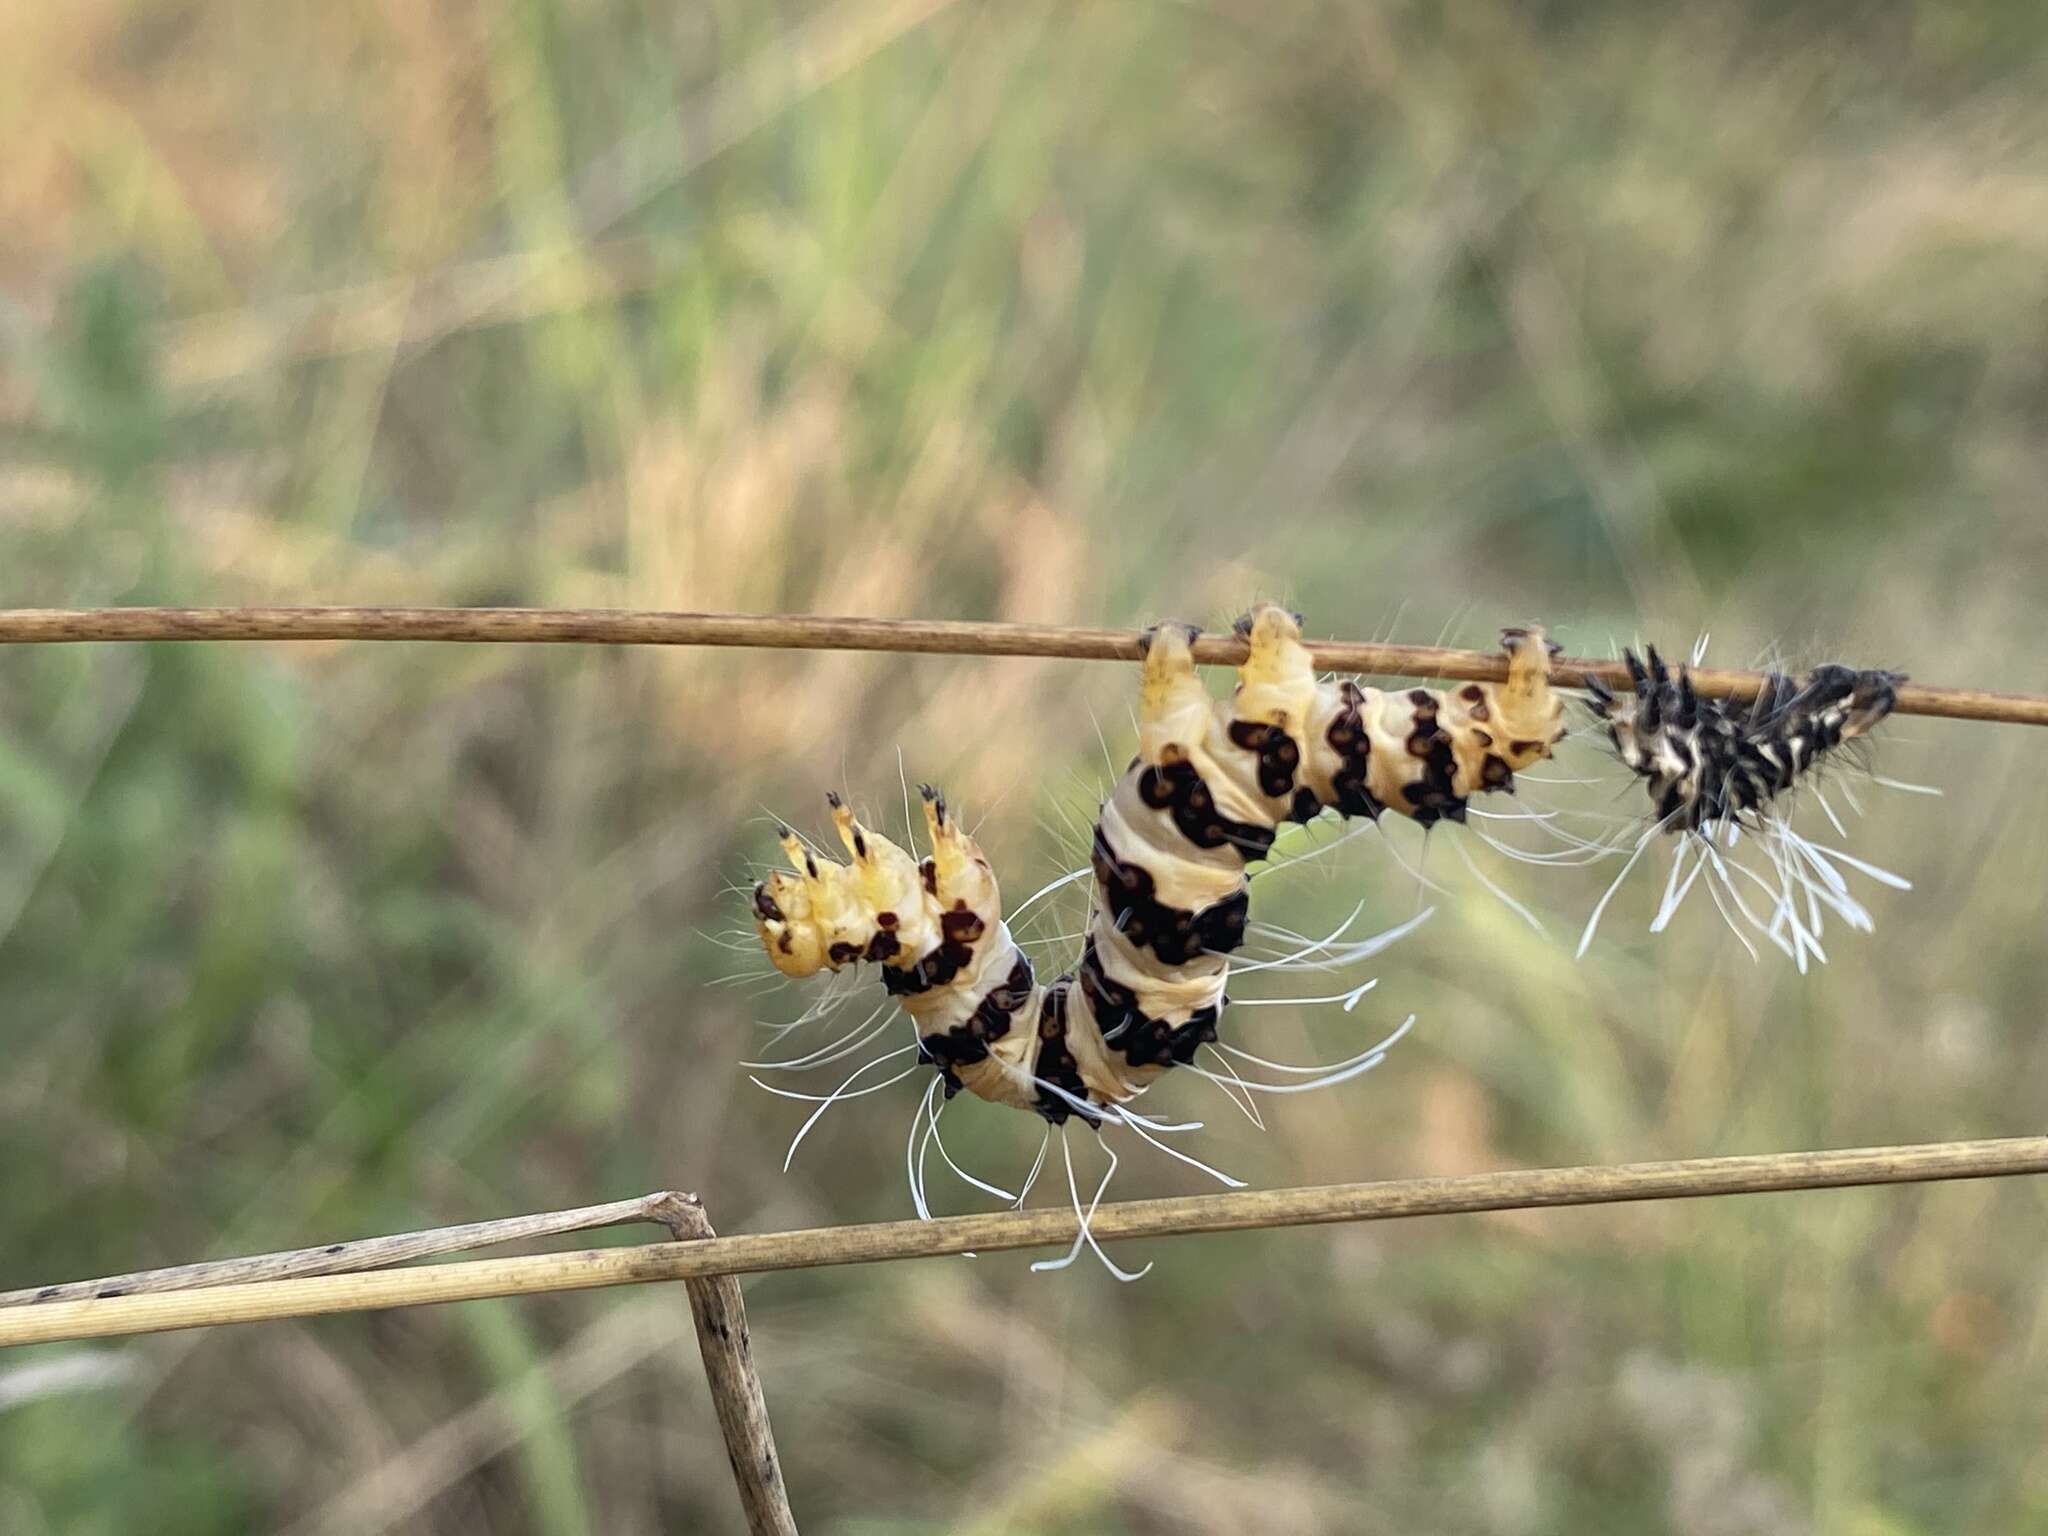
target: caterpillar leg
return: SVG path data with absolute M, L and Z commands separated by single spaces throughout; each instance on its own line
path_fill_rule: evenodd
M 1566 734 L 1564 701 L 1550 687 L 1551 662 L 1562 648 L 1548 638 L 1543 626 L 1503 629 L 1500 641 L 1509 658 L 1509 678 L 1492 700 L 1508 738 L 1506 755 L 1516 771 L 1548 755 Z M 1460 698 L 1469 696 L 1461 689 Z

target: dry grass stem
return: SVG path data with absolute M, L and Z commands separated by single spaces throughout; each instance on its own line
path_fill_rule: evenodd
M 695 1198 L 665 1191 L 605 1204 L 477 1222 L 274 1253 L 203 1262 L 0 1293 L 0 1308 L 190 1290 L 248 1282 L 334 1275 L 382 1269 L 424 1258 L 513 1242 L 643 1222 L 674 1228 L 672 1214 L 678 1204 Z
M 131 607 L 72 610 L 0 610 L 0 643 L 366 640 L 670 645 L 1138 660 L 1143 651 L 1141 631 L 996 622 L 593 609 L 361 607 L 268 607 L 208 608 Z M 1504 681 L 1507 661 L 1499 653 L 1441 647 L 1323 640 L 1310 642 L 1319 667 L 1340 672 L 1482 681 Z M 2048 726 L 2048 697 L 1907 684 L 1898 690 L 1898 713 Z M 1596 658 L 1559 657 L 1555 680 L 1569 688 L 1593 679 L 1624 689 L 1630 682 L 1623 663 Z M 1712 697 L 1751 699 L 1761 688 L 1763 673 L 1702 668 L 1691 673 L 1698 693 Z M 1246 657 L 1245 641 L 1218 633 L 1197 640 L 1195 658 L 1204 664 L 1235 665 Z
M 686 1279 L 685 1284 L 710 1391 L 751 1536 L 797 1536 L 762 1388 L 751 1354 L 751 1341 L 739 1284 L 731 1274 Z M 677 1242 L 703 1242 L 717 1237 L 698 1200 L 691 1196 L 670 1196 L 663 1213 Z
M 0 1313 L 0 1347 L 456 1301 L 890 1260 L 1069 1244 L 1078 1230 L 1074 1211 L 1046 1209 L 734 1236 L 681 1243 L 563 1253 L 369 1273 L 243 1283 L 178 1294 L 147 1294 L 29 1306 Z M 1102 1206 L 1090 1225 L 1098 1241 L 1390 1219 L 1400 1217 L 1983 1178 L 2048 1172 L 2048 1136 L 1902 1146 L 1750 1155 L 1619 1165 L 1528 1170 L 1127 1202 Z

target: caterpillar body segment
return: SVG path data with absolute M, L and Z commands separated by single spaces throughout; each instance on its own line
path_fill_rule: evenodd
M 1441 819 L 1464 821 L 1468 801 L 1476 794 L 1513 788 L 1513 774 L 1549 757 L 1566 732 L 1563 700 L 1548 687 L 1549 661 L 1556 652 L 1540 628 L 1504 630 L 1501 641 L 1510 658 L 1510 677 L 1502 684 L 1468 683 L 1454 690 L 1413 689 L 1388 693 L 1343 681 L 1318 693 L 1317 714 L 1310 723 L 1306 781 L 1320 802 L 1348 815 L 1392 809 L 1427 826 Z

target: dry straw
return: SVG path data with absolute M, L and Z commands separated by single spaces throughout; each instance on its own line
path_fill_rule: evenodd
M 870 651 L 1137 660 L 1143 652 L 1139 631 L 987 622 L 589 609 L 579 610 L 353 607 L 136 608 L 0 611 L 0 643 L 140 641 L 409 641 L 618 644 Z M 1333 671 L 1480 681 L 1504 681 L 1507 663 L 1499 653 L 1424 646 L 1311 640 L 1317 665 Z M 1900 688 L 1896 709 L 1902 713 L 2048 726 L 2048 697 L 1911 685 Z M 1628 687 L 1627 669 L 1613 660 L 1561 656 L 1553 680 L 1568 687 L 1596 678 L 1612 686 Z M 1692 673 L 1702 696 L 1753 698 L 1764 680 L 1759 673 L 1711 669 Z M 1246 658 L 1245 642 L 1229 634 L 1198 639 L 1194 658 L 1204 664 L 1236 664 Z
M 1070 1244 L 1079 1229 L 1075 1211 L 1046 1209 L 759 1234 L 309 1278 L 243 1281 L 221 1268 L 230 1283 L 109 1296 L 106 1281 L 52 1289 L 49 1301 L 19 1291 L 1 1299 L 0 1346 L 146 1333 L 213 1325 L 676 1280 L 691 1282 L 746 1273 Z M 2048 1136 L 1509 1172 L 1268 1191 L 1250 1191 L 1104 1205 L 1089 1223 L 1098 1241 L 1379 1220 L 1404 1217 L 2048 1173 Z M 84 1290 L 94 1299 L 61 1299 Z

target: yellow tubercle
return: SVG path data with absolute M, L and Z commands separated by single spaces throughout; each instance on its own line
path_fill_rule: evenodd
M 943 795 L 930 786 L 923 786 L 924 814 L 933 850 L 931 893 L 939 911 L 971 910 L 991 924 L 1001 916 L 1000 889 L 991 866 L 973 838 L 963 831 L 951 816 Z
M 1316 688 L 1312 654 L 1301 642 L 1300 620 L 1295 614 L 1274 604 L 1265 604 L 1253 610 L 1238 626 L 1249 642 L 1249 653 L 1241 668 L 1232 710 L 1233 718 L 1295 730 L 1306 720 L 1315 702 Z
M 1182 624 L 1161 624 L 1149 637 L 1144 661 L 1139 706 L 1140 757 L 1149 764 L 1157 765 L 1186 759 L 1204 743 L 1213 715 L 1213 702 L 1195 670 L 1191 648 L 1192 630 Z
M 1509 658 L 1509 678 L 1497 691 L 1496 700 L 1504 732 L 1514 737 L 1539 742 L 1544 750 L 1534 756 L 1548 756 L 1548 749 L 1563 733 L 1564 702 L 1549 688 L 1550 662 L 1554 650 L 1542 626 L 1503 630 L 1501 643 Z
M 865 923 L 887 912 L 896 923 L 915 918 L 925 902 L 919 867 L 911 855 L 881 834 L 864 827 L 836 795 L 831 800 L 835 828 L 853 860 L 853 877 L 859 893 L 860 916 Z

